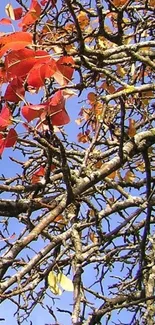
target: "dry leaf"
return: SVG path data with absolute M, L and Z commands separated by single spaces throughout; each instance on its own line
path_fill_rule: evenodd
M 89 234 L 90 239 L 94 244 L 98 244 L 98 237 L 94 234 L 96 233 L 92 232 Z
M 130 118 L 129 121 L 128 136 L 130 137 L 134 137 L 136 133 L 136 129 L 135 124 L 136 124 L 135 120 Z
M 107 176 L 107 177 L 111 179 L 115 179 L 116 175 L 116 171 L 113 172 Z
M 96 94 L 92 92 L 90 92 L 89 94 L 88 92 L 87 98 L 91 104 L 95 104 L 93 103 L 96 102 Z

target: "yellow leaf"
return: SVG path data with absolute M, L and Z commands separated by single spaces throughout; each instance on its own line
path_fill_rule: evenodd
M 80 11 L 80 14 L 77 16 L 79 24 L 82 30 L 83 29 L 87 27 L 89 23 L 89 19 L 87 15 L 84 11 Z
M 137 163 L 136 169 L 141 172 L 143 173 L 145 170 L 145 163 L 144 162 L 141 162 Z
M 62 293 L 61 289 L 58 287 L 57 282 L 57 277 L 54 273 L 54 272 L 51 271 L 48 275 L 48 283 L 49 287 L 53 294 L 57 295 L 61 295 Z
M 128 182 L 133 182 L 135 178 L 135 176 L 133 172 L 129 171 L 127 171 L 124 177 L 124 180 Z
M 131 85 L 129 85 L 125 88 L 124 93 L 126 94 L 132 92 L 134 89 L 135 91 L 135 86 Z
M 124 77 L 126 74 L 126 72 L 124 68 L 120 65 L 118 65 L 117 68 L 117 73 L 120 77 Z
M 73 283 L 69 278 L 62 273 L 59 273 L 57 276 L 57 281 L 61 286 L 64 290 L 68 291 L 72 291 L 74 290 Z
M 103 36 L 99 36 L 98 39 L 98 44 L 100 48 L 105 49 L 107 48 L 105 38 Z
M 123 42 L 126 46 L 127 45 L 133 40 L 133 35 L 130 36 L 129 34 L 128 36 L 124 36 Z

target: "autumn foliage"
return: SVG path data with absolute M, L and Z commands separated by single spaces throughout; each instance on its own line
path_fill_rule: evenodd
M 154 191 L 155 171 L 154 161 L 155 127 L 154 98 L 155 92 L 154 75 L 155 63 L 154 0 L 105 0 L 83 1 L 33 0 L 27 1 L 17 0 L 5 5 L 1 4 L 3 14 L 0 18 L 0 160 L 2 168 L 0 178 L 0 301 L 14 306 L 18 324 L 23 324 L 29 317 L 32 324 L 36 314 L 35 308 L 43 313 L 41 323 L 68 324 L 76 325 L 121 324 L 133 324 L 153 325 L 155 321 L 155 311 L 153 302 L 155 298 L 154 265 L 155 256 L 154 217 L 155 196 Z M 4 311 L 2 317 L 9 323 Z M 44 315 L 48 320 L 44 323 Z

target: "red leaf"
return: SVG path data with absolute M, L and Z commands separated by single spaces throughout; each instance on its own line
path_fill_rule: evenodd
M 30 33 L 24 32 L 17 32 L 10 34 L 1 36 L 0 39 L 0 49 L 1 47 L 0 53 L 0 57 L 2 57 L 4 53 L 8 50 L 18 50 L 24 48 L 29 45 L 32 45 L 32 37 L 33 37 Z
M 31 0 L 30 12 L 31 11 L 35 11 L 37 14 L 39 16 L 41 12 L 41 7 L 37 0 Z
M 45 172 L 45 168 L 41 166 L 33 175 L 38 176 L 44 176 Z
M 33 175 L 31 179 L 32 183 L 33 184 L 34 184 L 40 181 L 40 178 L 44 176 L 45 174 L 45 168 L 41 166 Z
M 45 79 L 46 78 L 50 78 L 55 73 L 56 69 L 56 64 L 54 59 L 50 59 L 50 62 L 46 63 L 39 63 L 35 64 L 33 68 L 31 70 L 28 76 L 27 81 L 28 85 L 32 86 L 33 87 L 38 89 L 44 85 Z
M 23 11 L 21 7 L 20 7 L 13 9 L 14 13 L 14 20 L 18 20 L 21 19 Z
M 48 114 L 51 118 L 51 123 L 56 126 L 59 126 L 67 124 L 70 122 L 70 119 L 65 109 L 65 100 L 63 94 L 64 93 L 60 90 L 58 90 L 52 98 L 46 102 L 47 104 L 47 111 L 42 113 L 41 117 L 41 121 L 46 124 L 46 115 Z
M 7 80 L 6 71 L 4 67 L 0 67 L 0 85 L 7 82 Z
M 23 86 L 23 82 L 21 78 L 16 77 L 16 78 L 13 79 L 7 87 L 6 92 L 5 90 L 4 98 L 5 100 L 17 103 L 20 101 L 22 101 L 25 94 L 25 90 Z
M 36 63 L 43 63 L 47 61 L 47 62 L 51 60 L 49 54 L 45 51 L 40 50 L 36 51 L 33 51 L 35 50 L 24 48 L 26 49 L 21 49 L 17 51 L 11 51 L 5 58 L 5 65 L 8 76 L 8 78 L 13 78 L 16 76 L 26 76 Z
M 8 133 L 7 137 L 5 141 L 5 147 L 12 147 L 17 141 L 18 137 L 17 133 L 14 128 L 11 128 Z
M 57 0 L 50 0 L 51 4 L 52 4 L 52 8 L 54 8 L 56 4 Z M 41 0 L 41 2 L 40 2 L 42 6 L 45 6 L 48 1 L 49 0 Z
M 33 24 L 40 16 L 41 12 L 41 7 L 37 0 L 32 0 L 31 3 L 30 9 L 23 18 L 21 22 L 17 25 L 20 27 L 25 27 L 26 25 L 26 27 Z
M 51 117 L 52 124 L 56 126 L 60 126 L 68 124 L 70 121 L 69 115 L 68 114 L 65 109 L 60 112 L 56 113 L 53 115 Z
M 28 122 L 29 122 L 35 119 L 36 118 L 40 117 L 41 114 L 44 108 L 45 110 L 46 106 L 47 105 L 41 104 L 39 105 L 26 105 L 22 107 L 21 111 L 23 116 L 27 121 Z
M 5 105 L 2 109 L 1 113 L 0 114 L 0 131 L 5 129 L 7 127 L 12 124 L 11 118 L 12 118 L 11 112 L 10 111 L 8 107 L 6 106 Z
M 46 118 L 47 114 L 51 119 L 51 123 L 56 126 L 60 126 L 69 123 L 70 119 L 65 109 L 65 101 L 62 90 L 58 90 L 53 97 L 43 104 L 37 105 L 27 105 L 23 106 L 21 112 L 25 119 L 29 122 L 36 118 L 40 117 L 40 120 L 37 125 L 37 128 L 41 128 L 42 124 L 47 124 Z
M 4 139 L 3 134 L 0 134 L 0 156 L 1 156 L 5 148 L 5 137 Z
M 8 18 L 2 18 L 0 21 L 0 23 L 1 25 L 12 24 L 11 20 Z
M 58 83 L 62 86 L 67 85 L 71 79 L 74 71 L 73 64 L 74 66 L 74 61 L 72 57 L 67 56 L 63 56 L 58 60 L 56 64 L 57 66 L 58 71 L 56 71 L 55 75 L 54 73 L 54 77 Z
M 60 90 L 58 90 L 52 98 L 48 100 L 48 105 L 53 106 L 57 106 L 58 109 L 60 109 L 64 108 L 65 102 L 64 95 L 63 97 L 63 92 Z
M 7 135 L 7 137 L 3 137 L 5 136 L 1 133 L 0 134 L 0 154 L 1 156 L 3 152 L 6 147 L 9 148 L 7 147 L 12 147 L 16 142 L 18 137 L 16 132 L 13 128 L 11 129 L 10 129 Z

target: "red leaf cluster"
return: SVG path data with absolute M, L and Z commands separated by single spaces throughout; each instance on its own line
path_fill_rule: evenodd
M 22 107 L 22 114 L 28 122 L 29 122 L 35 119 L 35 118 L 39 118 L 39 122 L 37 124 L 38 129 L 42 124 L 47 124 L 47 116 L 49 116 L 51 121 L 52 125 L 59 126 L 69 123 L 70 119 L 65 109 L 65 99 L 61 90 L 58 90 L 52 98 L 51 98 L 43 104 L 35 105 L 26 105 Z
M 67 85 L 71 79 L 74 71 L 73 64 L 74 66 L 74 61 L 72 57 L 65 56 L 61 58 L 57 61 L 52 58 L 51 57 L 48 52 L 41 50 L 35 51 L 31 49 L 25 48 L 20 48 L 22 49 L 10 51 L 5 58 L 5 62 L 4 62 L 7 79 L 10 83 L 8 86 L 9 89 L 6 90 L 5 97 L 6 100 L 14 102 L 17 102 L 21 100 L 25 93 L 22 85 L 26 82 L 30 86 L 38 90 L 39 88 L 44 86 L 45 80 L 47 78 L 54 77 L 57 82 L 62 86 Z
M 12 24 L 12 20 L 21 20 L 18 26 L 22 28 L 20 31 L 7 34 L 1 33 L 0 40 L 0 58 L 4 57 L 5 58 L 0 60 L 2 61 L 0 69 L 0 85 L 7 83 L 6 89 L 2 98 L 2 106 L 4 104 L 0 113 L 0 154 L 2 154 L 4 148 L 13 146 L 17 140 L 17 133 L 13 128 L 9 129 L 10 126 L 13 122 L 12 115 L 9 108 L 8 102 L 18 103 L 25 100 L 25 93 L 33 89 L 35 93 L 42 87 L 44 87 L 46 79 L 54 78 L 57 83 L 62 87 L 66 86 L 71 81 L 74 70 L 74 59 L 70 56 L 63 56 L 57 59 L 53 58 L 46 50 L 34 50 L 33 38 L 33 34 L 26 30 L 31 30 L 31 26 L 38 20 L 39 21 L 45 6 L 48 4 L 53 8 L 55 7 L 57 0 L 40 0 L 31 0 L 30 6 L 29 10 L 25 13 L 23 8 L 19 7 L 14 9 L 10 3 L 5 8 L 8 18 L 3 18 L 0 20 L 0 24 Z M 59 126 L 67 124 L 70 120 L 65 108 L 66 90 L 57 90 L 54 95 L 45 102 L 41 104 L 35 105 L 34 104 L 24 105 L 21 110 L 22 116 L 26 119 L 28 123 L 37 118 L 36 128 L 44 130 L 48 127 L 49 119 L 52 125 Z

